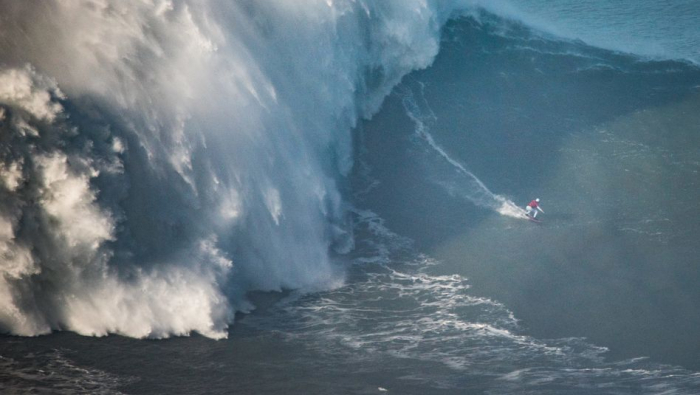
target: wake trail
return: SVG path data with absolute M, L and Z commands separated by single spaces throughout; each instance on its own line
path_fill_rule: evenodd
M 481 180 L 458 161 L 450 156 L 435 140 L 431 134 L 425 120 L 437 118 L 427 105 L 429 115 L 424 115 L 411 90 L 407 89 L 403 94 L 402 101 L 406 113 L 415 125 L 415 133 L 419 140 L 425 143 L 429 153 L 437 154 L 436 159 L 448 164 L 460 177 L 450 177 L 438 183 L 452 195 L 463 197 L 475 204 L 495 211 L 502 215 L 521 219 L 525 219 L 525 211 L 512 201 L 504 196 L 493 193 Z

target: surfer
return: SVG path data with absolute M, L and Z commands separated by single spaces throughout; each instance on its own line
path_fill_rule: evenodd
M 538 213 L 538 210 L 543 213 L 545 212 L 540 208 L 539 204 L 540 200 L 541 199 L 537 198 L 533 200 L 525 207 L 526 213 L 526 215 L 535 219 Z

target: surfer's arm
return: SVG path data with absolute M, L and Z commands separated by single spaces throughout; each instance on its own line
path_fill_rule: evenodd
M 544 211 L 538 206 L 537 208 L 540 212 L 544 213 Z

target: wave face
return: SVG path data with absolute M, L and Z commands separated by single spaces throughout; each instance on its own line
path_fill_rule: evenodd
M 244 297 L 245 291 L 334 286 L 342 277 L 329 258 L 329 250 L 346 251 L 353 246 L 340 184 L 352 165 L 351 129 L 359 118 L 370 116 L 401 77 L 412 70 L 427 67 L 439 50 L 439 31 L 456 5 L 448 2 L 294 1 L 92 1 L 84 0 L 31 5 L 13 1 L 0 1 L 4 13 L 0 49 L 0 112 L 2 148 L 0 152 L 0 329 L 16 335 L 38 335 L 58 328 L 88 335 L 115 333 L 136 337 L 162 337 L 194 331 L 213 338 L 223 337 L 235 311 L 250 309 Z
M 496 2 L 502 14 L 518 19 L 540 30 L 552 33 L 559 37 L 582 40 L 597 47 L 626 52 L 659 59 L 684 59 L 700 65 L 700 51 L 698 44 L 700 33 L 700 8 L 695 0 L 679 0 L 669 4 L 652 0 L 626 0 L 611 2 L 600 0 L 570 1 L 566 0 L 553 3 L 545 0 L 513 0 L 507 3 Z
M 652 357 L 659 362 L 678 364 L 697 370 L 697 350 L 688 347 L 697 336 L 698 318 L 695 307 L 700 299 L 692 278 L 698 278 L 690 257 L 697 256 L 696 225 L 688 221 L 698 199 L 697 111 L 700 70 L 689 62 L 655 61 L 592 47 L 580 42 L 550 37 L 494 15 L 483 14 L 479 19 L 459 18 L 445 26 L 441 51 L 430 68 L 407 75 L 371 121 L 363 125 L 365 166 L 375 186 L 361 206 L 377 213 L 392 231 L 415 240 L 419 250 L 441 262 L 433 274 L 458 274 L 469 278 L 473 295 L 487 296 L 501 303 L 527 324 L 526 333 L 540 339 L 584 335 L 593 344 L 611 348 L 610 358 Z M 540 226 L 500 217 L 472 204 L 494 200 L 468 176 L 466 171 L 478 177 L 488 189 L 522 204 L 540 196 L 545 211 Z M 428 128 L 431 139 L 453 162 L 419 137 Z M 669 316 L 678 317 L 679 326 L 665 326 Z

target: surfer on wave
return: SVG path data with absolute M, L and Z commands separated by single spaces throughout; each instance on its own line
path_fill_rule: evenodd
M 539 204 L 540 200 L 541 199 L 537 198 L 533 200 L 525 207 L 526 214 L 527 216 L 532 218 L 536 218 L 538 211 L 544 213 L 544 211 L 540 208 Z

